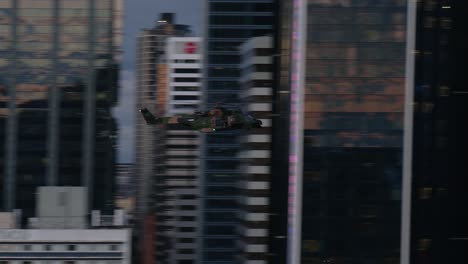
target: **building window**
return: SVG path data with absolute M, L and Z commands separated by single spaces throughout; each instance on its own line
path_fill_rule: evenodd
M 370 218 L 377 217 L 378 211 L 378 210 L 377 206 L 371 205 L 361 205 L 359 208 L 359 216 L 362 217 Z
M 180 195 L 179 197 L 180 199 L 191 200 L 197 199 L 197 196 L 195 195 Z
M 318 240 L 304 240 L 303 243 L 303 251 L 306 252 L 314 253 L 319 251 L 320 249 L 321 242 Z
M 178 87 L 174 87 L 174 90 L 177 91 L 199 91 L 200 88 L 198 87 L 191 87 L 182 86 Z
M 184 95 L 177 95 L 172 98 L 175 100 L 199 100 L 199 97 L 198 96 Z
M 111 251 L 117 251 L 119 249 L 118 245 L 110 245 L 110 247 L 109 247 Z
M 179 264 L 192 264 L 195 262 L 192 260 L 180 260 L 176 263 Z
M 176 68 L 174 71 L 174 73 L 200 73 L 200 70 L 198 69 L 192 69 L 180 68 Z
M 76 264 L 76 262 L 74 261 L 64 261 L 63 264 Z
M 24 250 L 27 251 L 31 251 L 32 249 L 32 245 L 24 245 Z
M 179 238 L 178 241 L 180 243 L 194 243 L 195 241 L 195 239 L 191 238 Z
M 429 249 L 432 242 L 432 240 L 430 239 L 418 239 L 417 244 L 417 250 L 420 251 L 427 251 Z
M 439 89 L 439 95 L 443 97 L 448 96 L 450 94 L 450 90 L 448 86 L 440 86 Z
M 430 199 L 432 196 L 432 188 L 428 187 L 422 187 L 424 188 L 419 188 L 419 199 Z
M 194 250 L 192 249 L 180 249 L 176 251 L 178 252 L 176 253 L 183 254 L 194 254 Z
M 191 227 L 180 227 L 178 231 L 181 232 L 195 232 L 195 228 Z
M 47 251 L 51 251 L 52 249 L 52 245 L 44 245 L 44 250 Z
M 177 82 L 199 82 L 199 78 L 182 77 L 177 77 L 179 78 L 174 78 L 174 81 Z
M 178 209 L 183 210 L 196 210 L 196 207 L 192 205 L 182 205 L 178 207 L 180 208 Z
M 67 250 L 70 251 L 75 251 L 76 249 L 76 245 L 67 245 Z
M 179 220 L 184 222 L 187 221 L 194 221 L 197 219 L 193 216 L 181 216 L 180 215 Z

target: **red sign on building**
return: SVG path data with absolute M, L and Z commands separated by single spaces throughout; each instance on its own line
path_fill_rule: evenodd
M 192 42 L 189 42 L 185 44 L 185 52 L 191 54 L 195 53 L 197 49 L 196 44 Z

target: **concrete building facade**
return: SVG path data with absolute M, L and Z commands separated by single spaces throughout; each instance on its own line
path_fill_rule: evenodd
M 135 222 L 138 227 L 136 234 L 139 246 L 134 249 L 139 251 L 137 258 L 141 256 L 147 263 L 152 263 L 156 252 L 162 252 L 157 250 L 154 233 L 156 226 L 163 219 L 156 219 L 154 213 L 156 209 L 154 189 L 158 183 L 156 177 L 162 173 L 163 159 L 163 153 L 157 151 L 164 138 L 164 133 L 157 127 L 147 125 L 135 109 L 136 120 L 135 141 L 135 174 L 137 178 L 137 196 Z M 166 49 L 166 41 L 169 36 L 184 36 L 190 34 L 189 27 L 185 25 L 175 24 L 175 16 L 171 13 L 162 13 L 154 28 L 142 30 L 138 38 L 137 53 L 136 104 L 137 109 L 146 107 L 155 114 L 160 114 L 165 109 L 158 108 L 157 105 L 164 105 L 166 98 L 168 72 L 164 56 Z
M 163 151 L 165 168 L 164 175 L 164 187 L 167 191 L 167 202 L 170 209 L 166 212 L 168 219 L 167 223 L 170 228 L 169 235 L 171 247 L 169 251 L 168 263 L 193 263 L 196 258 L 196 249 L 200 240 L 199 234 L 200 230 L 199 216 L 200 188 L 199 180 L 200 172 L 200 133 L 175 125 L 166 125 Z M 201 96 L 201 82 L 203 59 L 202 39 L 195 37 L 172 37 L 167 39 L 165 56 L 168 73 L 167 91 L 166 96 L 165 115 L 171 116 L 179 114 L 190 114 L 200 108 Z
M 0 263 L 5 264 L 83 264 L 130 264 L 131 250 L 131 231 L 128 229 L 101 229 L 97 230 L 83 229 L 2 229 L 0 232 Z
M 239 259 L 241 263 L 256 264 L 267 264 L 267 260 L 270 207 L 271 153 L 271 126 L 273 95 L 272 83 L 273 79 L 273 38 L 265 36 L 249 39 L 240 47 L 241 57 L 241 97 L 243 102 L 243 109 L 262 121 L 262 128 L 257 128 L 246 132 L 241 137 L 241 150 L 239 154 L 241 161 L 241 168 L 242 178 L 239 185 L 240 193 L 239 201 L 240 205 L 238 217 L 241 221 L 238 230 L 240 234 L 239 247 L 241 252 Z

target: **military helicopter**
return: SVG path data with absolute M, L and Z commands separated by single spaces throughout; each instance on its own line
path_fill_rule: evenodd
M 155 117 L 148 109 L 144 108 L 139 110 L 148 125 L 166 124 L 180 124 L 190 129 L 202 132 L 209 133 L 226 130 L 236 130 L 243 129 L 260 128 L 262 124 L 262 121 L 255 118 L 249 113 L 245 113 L 238 109 L 234 110 L 229 110 L 223 107 L 218 106 L 208 111 L 198 111 L 192 114 L 186 114 L 169 117 Z

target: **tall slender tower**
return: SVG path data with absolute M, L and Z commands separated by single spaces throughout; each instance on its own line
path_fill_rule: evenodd
M 156 250 L 157 261 L 161 263 L 180 263 L 189 262 L 195 259 L 196 249 L 200 239 L 199 235 L 200 225 L 198 220 L 200 188 L 199 182 L 200 168 L 200 133 L 186 128 L 177 124 L 173 125 L 169 124 L 161 127 L 161 141 L 157 148 L 157 152 L 160 153 L 162 168 L 155 176 L 154 193 L 154 203 L 158 209 L 154 211 L 156 218 L 156 242 L 158 246 Z M 196 37 L 169 37 L 166 42 L 166 49 L 165 58 L 167 69 L 167 83 L 165 88 L 157 87 L 167 92 L 157 94 L 161 96 L 159 102 L 166 101 L 162 105 L 158 104 L 157 108 L 164 108 L 160 115 L 171 116 L 186 113 L 192 113 L 199 108 L 201 91 L 202 57 L 201 39 Z
M 238 107 L 240 102 L 240 45 L 251 37 L 267 35 L 273 33 L 274 10 L 274 0 L 230 1 L 208 0 L 207 13 L 208 20 L 205 38 L 206 48 L 204 98 L 205 104 L 211 106 L 220 103 L 227 107 Z M 238 182 L 241 178 L 239 158 L 237 154 L 240 148 L 239 133 L 232 132 L 220 132 L 206 136 L 203 153 L 202 198 L 203 207 L 201 216 L 202 224 L 202 240 L 198 251 L 200 263 L 233 263 L 238 250 L 235 242 L 239 237 L 237 227 L 239 223 L 237 219 L 238 203 L 237 198 L 239 193 Z
M 468 90 L 466 84 L 466 64 L 468 53 L 465 48 L 468 44 L 467 32 L 468 28 L 468 4 L 464 1 L 442 1 L 418 1 L 416 6 L 417 18 L 415 22 L 416 42 L 414 56 L 415 63 L 414 74 L 413 99 L 414 105 L 411 109 L 414 118 L 410 121 L 411 129 L 409 144 L 405 147 L 412 150 L 409 155 L 408 177 L 410 185 L 406 196 L 407 202 L 411 207 L 403 213 L 406 224 L 406 246 L 403 264 L 464 263 L 468 262 L 468 254 L 466 250 L 468 246 L 468 213 L 464 208 L 468 201 L 468 182 L 465 176 L 468 171 L 466 151 L 468 144 L 467 136 L 468 128 L 466 121 L 468 113 Z
M 1 193 L 0 203 L 4 210 L 22 209 L 24 218 L 34 214 L 36 186 L 49 185 L 88 186 L 90 207 L 94 209 L 112 209 L 113 198 L 116 125 L 110 111 L 117 101 L 118 68 L 122 29 L 122 4 L 120 0 L 91 1 L 87 0 L 72 1 L 68 0 L 6 0 L 0 2 L 0 150 L 0 171 Z
M 239 227 L 240 235 L 239 248 L 241 252 L 239 257 L 242 263 L 250 262 L 259 263 L 267 263 L 269 250 L 268 245 L 268 240 L 270 213 L 270 208 L 276 206 L 270 202 L 271 170 L 271 127 L 273 87 L 273 38 L 269 36 L 250 38 L 241 46 L 242 60 L 242 76 L 241 80 L 242 86 L 241 97 L 245 103 L 243 109 L 262 121 L 262 127 L 250 130 L 240 137 L 242 149 L 239 154 L 241 161 L 241 179 L 239 183 L 240 194 L 239 205 L 239 216 L 240 222 Z
M 163 210 L 155 206 L 155 200 L 159 194 L 155 192 L 155 187 L 161 186 L 158 176 L 163 176 L 164 168 L 164 154 L 161 150 L 165 139 L 164 131 L 157 127 L 147 125 L 136 110 L 135 149 L 136 156 L 135 173 L 137 179 L 137 193 L 136 222 L 138 229 L 136 233 L 139 241 L 136 248 L 136 257 L 142 257 L 142 263 L 153 263 L 157 251 L 162 254 L 164 250 L 158 251 L 155 240 L 156 226 L 160 219 L 156 219 L 155 210 Z M 165 114 L 169 94 L 168 89 L 169 73 L 165 55 L 166 51 L 166 42 L 169 37 L 176 36 L 185 36 L 190 34 L 189 26 L 175 24 L 175 15 L 171 13 L 163 13 L 153 28 L 143 30 L 138 37 L 137 58 L 136 108 L 146 107 L 156 114 Z

